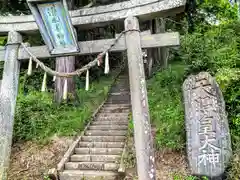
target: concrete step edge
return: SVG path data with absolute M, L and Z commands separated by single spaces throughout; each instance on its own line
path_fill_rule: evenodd
M 71 155 L 70 158 L 69 162 L 119 162 L 121 157 L 121 155 L 94 155 L 90 154 L 92 155 L 86 154 L 88 155 L 73 154 L 75 155 Z
M 120 165 L 115 163 L 107 162 L 69 162 L 65 163 L 65 170 L 89 170 L 106 171 L 116 171 L 118 170 Z
M 79 148 L 75 148 L 75 154 L 88 154 L 99 155 L 97 154 L 102 155 L 119 155 L 123 152 L 123 148 L 91 148 L 77 147 Z
M 105 141 L 99 142 L 93 142 L 81 141 L 80 143 L 79 141 L 78 147 L 80 148 L 84 147 L 91 148 L 89 147 L 94 148 L 123 148 L 125 143 L 124 141 L 120 142 L 103 142 Z
M 119 174 L 117 172 L 109 171 L 103 171 L 85 170 L 80 170 L 82 171 L 76 170 L 66 170 L 64 171 L 59 173 L 60 179 L 61 180 L 83 180 L 85 177 L 88 180 L 116 180 Z

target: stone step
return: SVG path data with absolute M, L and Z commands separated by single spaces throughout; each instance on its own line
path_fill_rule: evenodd
M 96 118 L 100 118 L 105 119 L 103 118 L 108 119 L 113 119 L 117 117 L 119 119 L 128 117 L 128 112 L 118 113 L 109 113 L 101 112 L 97 114 Z
M 102 108 L 109 107 L 117 108 L 119 107 L 123 108 L 121 107 L 129 107 L 130 109 L 131 105 L 132 104 L 104 104 Z
M 125 143 L 123 142 L 79 142 L 79 146 L 80 148 L 84 147 L 91 148 L 123 148 Z
M 119 155 L 85 155 L 75 154 L 70 156 L 70 162 L 118 162 L 120 160 L 121 156 Z
M 101 109 L 100 112 L 103 113 L 129 113 L 130 112 L 130 108 L 128 107 L 105 107 Z
M 129 91 L 130 87 L 129 89 L 128 83 L 123 83 L 112 87 L 110 91 L 110 93 L 113 91 L 119 90 L 126 89 L 126 91 Z
M 124 125 L 101 125 L 93 126 L 93 125 L 89 127 L 89 130 L 127 130 L 128 128 L 128 126 Z
M 113 91 L 115 91 L 125 89 L 126 91 L 130 91 L 128 90 L 130 89 L 127 83 L 124 83 L 117 85 L 111 88 L 110 93 Z
M 125 136 L 127 133 L 127 131 L 123 130 L 87 130 L 85 133 L 85 135 L 90 136 Z
M 123 77 L 118 77 L 118 79 L 116 79 L 117 82 L 123 79 L 123 82 L 125 82 L 125 79 L 129 79 L 129 76 L 121 76 Z
M 102 171 L 80 170 L 82 171 L 76 170 L 64 170 L 64 171 L 59 173 L 60 180 L 116 180 L 118 176 L 118 174 L 117 172 L 107 171 Z
M 123 91 L 121 92 L 114 92 L 108 94 L 115 96 L 113 95 L 129 95 L 131 93 L 128 91 Z
M 125 104 L 129 102 L 131 100 L 112 100 L 110 99 L 106 101 L 106 104 Z
M 112 120 L 108 121 L 110 120 L 96 120 L 98 121 L 94 121 L 93 120 L 92 125 L 128 125 L 129 121 L 128 123 L 128 120 L 116 120 L 110 121 Z
M 127 107 L 125 108 L 104 108 L 100 110 L 100 113 L 129 113 L 130 111 L 131 110 Z
M 82 136 L 82 141 L 89 142 L 95 142 L 93 141 L 102 142 L 100 141 L 105 142 L 122 142 L 124 141 L 126 137 L 124 136 Z
M 121 122 L 128 121 L 129 117 L 129 115 L 125 116 L 126 117 L 121 117 L 117 115 L 115 117 L 111 116 L 112 117 L 108 117 L 100 116 L 102 117 L 97 116 L 95 119 L 95 121 L 110 121 L 115 122 L 113 121 Z
M 114 105 L 105 105 L 100 109 L 130 109 L 130 105 L 124 104 L 116 105 L 112 104 Z
M 116 103 L 111 103 L 111 102 L 107 100 L 105 103 L 105 106 L 110 106 L 108 105 L 115 106 L 119 106 L 128 104 L 131 105 L 130 102 L 131 104 L 130 100 L 128 101 Z
M 98 155 L 96 154 L 105 155 L 103 154 L 108 155 L 121 155 L 121 154 L 123 150 L 122 148 L 75 148 L 75 154 L 89 154 Z
M 97 162 L 67 162 L 69 163 L 65 163 L 65 169 L 68 170 L 88 170 L 105 171 L 117 171 L 119 168 L 119 164 L 113 163 Z

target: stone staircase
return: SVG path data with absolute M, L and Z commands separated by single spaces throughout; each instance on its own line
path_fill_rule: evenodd
M 127 75 L 120 75 L 111 89 L 108 98 L 99 110 L 95 116 L 92 122 L 86 128 L 83 134 L 75 144 L 72 148 L 71 154 L 65 155 L 65 160 L 63 160 L 62 167 L 58 168 L 58 178 L 61 180 L 110 180 L 120 179 L 119 175 L 121 170 L 120 165 L 122 154 L 124 150 L 126 138 L 128 127 L 128 117 L 130 110 L 130 104 L 129 81 Z

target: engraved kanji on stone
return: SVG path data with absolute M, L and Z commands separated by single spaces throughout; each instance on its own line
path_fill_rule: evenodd
M 201 102 L 202 99 L 210 99 L 211 97 L 215 97 L 215 93 L 214 93 L 212 88 L 211 85 L 206 78 L 204 78 L 198 77 L 197 79 L 196 77 L 195 87 L 193 88 L 195 97 L 195 101 L 200 102 Z
M 215 150 L 220 151 L 220 148 L 219 148 L 213 144 L 210 143 L 217 141 L 216 140 L 215 138 L 209 138 L 209 136 L 207 135 L 205 135 L 205 140 L 203 141 L 205 141 L 203 146 L 199 148 L 200 151 L 210 148 Z
M 207 150 L 203 150 L 203 154 L 202 154 L 198 156 L 198 161 L 199 159 L 198 165 L 201 165 L 203 162 L 204 166 L 206 166 L 208 162 L 214 166 L 215 167 L 217 166 L 215 165 L 221 161 L 219 161 L 220 153 L 215 151 L 213 150 L 215 149 L 211 149 L 211 153 L 209 154 L 208 155 Z
M 205 133 L 212 132 L 213 131 L 212 124 L 212 119 L 213 118 L 209 117 L 207 118 L 206 118 L 200 121 L 200 133 L 207 134 Z
M 198 134 L 201 136 L 202 134 L 204 137 L 204 141 L 206 137 L 204 136 L 206 135 L 211 138 L 216 138 L 216 125 L 214 120 L 213 117 L 208 117 L 203 119 L 199 122 L 199 126 L 200 125 Z
M 212 98 L 210 99 L 200 99 L 199 102 L 198 107 L 200 108 L 198 109 L 199 115 L 199 121 L 204 121 L 206 119 L 216 119 L 218 118 L 217 114 L 216 103 L 214 99 Z

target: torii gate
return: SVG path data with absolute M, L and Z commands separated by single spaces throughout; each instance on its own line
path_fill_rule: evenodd
M 142 48 L 164 47 L 169 46 L 176 46 L 180 44 L 179 39 L 179 33 L 175 32 L 173 33 L 153 34 L 143 34 L 137 31 L 127 31 L 119 40 L 110 51 L 122 51 L 127 50 L 128 58 L 132 108 L 135 134 L 134 134 L 136 150 L 138 175 L 140 180 L 155 179 L 154 154 L 151 133 L 147 94 L 144 70 L 142 54 Z M 6 48 L 0 48 L 0 60 L 5 60 L 2 83 L 0 93 L 0 175 L 0 180 L 5 180 L 10 157 L 16 100 L 18 91 L 18 82 L 20 67 L 20 61 L 25 60 L 30 58 L 29 54 L 20 46 L 22 39 L 21 33 L 29 33 L 38 31 L 38 28 L 32 15 L 26 16 L 18 16 L 0 17 L 0 34 L 8 34 L 8 40 Z M 109 23 L 114 21 L 125 20 L 125 30 L 139 30 L 139 24 L 138 20 L 149 20 L 159 16 L 164 17 L 169 16 L 183 11 L 187 0 L 165 0 L 161 1 L 155 0 L 147 0 L 141 1 L 135 0 L 131 0 L 120 3 L 92 8 L 70 11 L 71 19 L 74 26 L 79 26 L 80 29 L 86 29 L 99 26 L 105 23 Z M 113 43 L 116 39 L 106 39 L 93 41 L 79 42 L 80 52 L 68 55 L 83 55 L 103 52 L 105 48 Z M 56 57 L 59 55 L 50 55 L 46 46 L 29 47 L 29 49 L 38 59 Z

